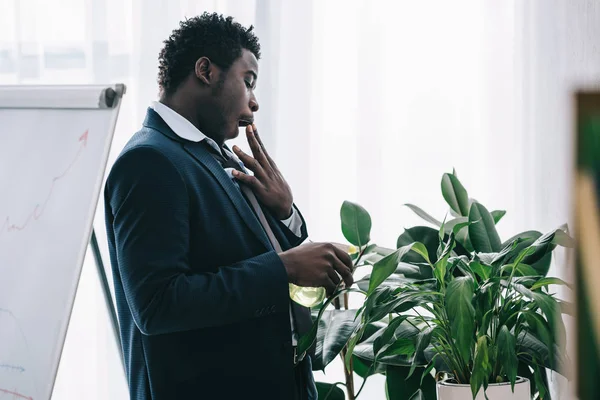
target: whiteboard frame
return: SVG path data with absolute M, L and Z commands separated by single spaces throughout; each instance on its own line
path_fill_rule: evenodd
M 81 242 L 77 260 L 78 271 L 75 275 L 69 291 L 70 305 L 67 316 L 60 325 L 58 354 L 51 364 L 53 376 L 48 396 L 49 400 L 53 393 L 65 343 L 69 324 L 71 319 L 76 296 L 87 251 L 94 226 L 94 218 L 97 210 L 99 198 L 105 176 L 122 98 L 126 91 L 126 86 L 122 84 L 114 84 L 112 85 L 27 85 L 23 86 L 11 85 L 0 85 L 0 109 L 100 109 L 104 110 L 111 109 L 112 114 L 109 126 L 110 130 L 106 136 L 100 167 L 93 190 L 93 201 L 90 207 L 87 218 L 88 224 L 84 233 L 86 240 Z M 124 361 L 119 347 L 121 361 Z
M 116 84 L 112 85 L 26 85 L 22 86 L 14 85 L 0 85 L 0 109 L 104 109 L 117 107 L 123 95 L 125 94 L 126 88 L 124 84 Z

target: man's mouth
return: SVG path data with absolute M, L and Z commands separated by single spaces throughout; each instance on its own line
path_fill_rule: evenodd
M 252 124 L 254 122 L 252 118 L 243 118 L 238 121 L 239 128 L 240 127 L 245 127 Z

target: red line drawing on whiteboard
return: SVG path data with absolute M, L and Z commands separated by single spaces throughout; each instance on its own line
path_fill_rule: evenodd
M 23 223 L 19 224 L 11 223 L 11 217 L 7 216 L 4 221 L 4 222 L 0 228 L 0 237 L 5 233 L 9 233 L 15 231 L 21 231 L 27 228 L 32 220 L 38 220 L 43 214 L 48 203 L 52 196 L 56 183 L 63 178 L 70 172 L 82 153 L 86 149 L 89 130 L 86 130 L 79 138 L 80 146 L 76 154 L 70 163 L 62 173 L 52 178 L 52 182 L 48 193 L 45 199 L 42 203 L 38 203 L 29 214 Z
M 19 364 L 32 362 L 30 347 L 20 322 L 16 315 L 8 309 L 0 308 L 0 325 L 3 329 L 0 333 L 1 342 L 0 343 L 0 359 L 6 358 L 11 359 L 15 354 L 19 353 L 18 359 L 13 360 Z M 30 375 L 28 376 L 25 368 L 19 365 L 11 364 L 0 364 L 0 367 L 10 367 L 8 368 L 0 368 L 0 400 L 7 399 L 26 399 L 33 400 L 31 393 L 28 395 L 23 394 L 25 390 L 35 394 L 40 392 L 37 384 Z M 12 384 L 9 389 L 7 385 L 7 381 Z M 20 349 L 16 353 L 15 349 Z
M 0 388 L 0 394 L 2 393 L 14 396 L 11 398 L 16 399 L 34 400 L 32 399 L 34 398 L 27 396 L 26 396 L 14 391 L 10 391 L 5 389 Z

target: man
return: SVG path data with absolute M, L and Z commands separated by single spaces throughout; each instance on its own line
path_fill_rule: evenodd
M 169 38 L 159 56 L 160 101 L 149 107 L 142 129 L 132 137 L 113 166 L 105 188 L 106 220 L 123 348 L 131 399 L 317 399 L 309 356 L 296 352 L 297 337 L 311 327 L 309 310 L 290 301 L 288 283 L 313 287 L 325 287 L 330 295 L 339 283 L 352 284 L 350 257 L 331 244 L 301 244 L 307 237 L 305 222 L 293 202 L 292 191 L 262 143 L 252 119 L 259 106 L 254 93 L 258 76 L 259 43 L 252 31 L 218 14 L 206 14 L 182 22 Z M 238 135 L 239 127 L 245 127 L 252 157 L 234 146 L 234 155 L 224 143 Z

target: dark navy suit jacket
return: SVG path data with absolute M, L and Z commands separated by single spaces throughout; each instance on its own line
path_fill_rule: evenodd
M 290 327 L 288 278 L 281 260 L 274 251 L 260 223 L 241 193 L 209 151 L 205 143 L 194 143 L 178 137 L 154 111 L 149 109 L 142 129 L 133 136 L 112 167 L 105 189 L 106 223 L 126 370 L 131 397 L 136 400 L 219 399 L 255 398 L 280 400 L 293 397 L 293 358 Z M 300 244 L 307 236 L 304 220 L 300 239 L 264 208 L 264 212 L 284 250 Z

